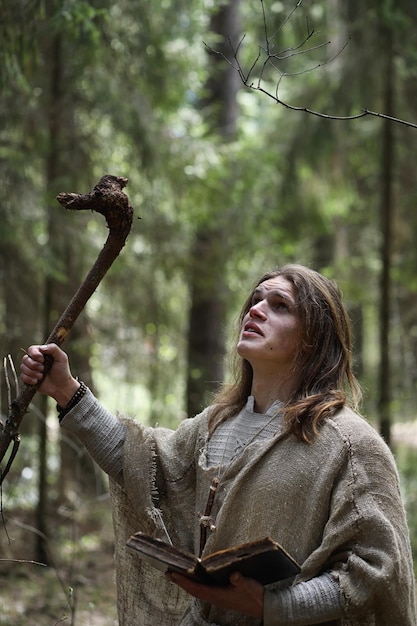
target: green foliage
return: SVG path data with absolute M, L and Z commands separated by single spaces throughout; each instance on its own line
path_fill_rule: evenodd
M 231 323 L 245 290 L 263 270 L 291 260 L 309 264 L 338 279 L 349 303 L 362 305 L 363 343 L 358 342 L 368 396 L 366 409 L 372 416 L 376 409 L 378 281 L 381 243 L 378 216 L 381 122 L 374 117 L 346 123 L 288 110 L 261 93 L 242 88 L 238 96 L 240 109 L 237 136 L 226 144 L 212 134 L 200 106 L 209 71 L 204 41 L 210 44 L 210 11 L 204 3 L 167 0 L 158 4 L 131 0 L 96 2 L 62 0 L 50 3 L 2 3 L 0 25 L 2 53 L 0 112 L 0 164 L 4 192 L 0 207 L 1 304 L 2 353 L 12 352 L 18 360 L 18 348 L 42 337 L 45 279 L 54 280 L 54 292 L 64 292 L 61 300 L 53 305 L 54 316 L 96 256 L 106 235 L 100 217 L 64 214 L 53 198 L 60 191 L 88 191 L 105 171 L 129 177 L 127 192 L 135 209 L 134 227 L 124 250 L 90 304 L 83 336 L 68 342 L 69 352 L 86 354 L 98 390 L 114 408 L 174 424 L 183 415 L 192 242 L 195 233 L 216 228 L 228 234 L 224 276 L 230 295 L 226 325 Z M 264 87 L 273 93 L 278 83 L 283 101 L 331 114 L 352 114 L 366 107 L 378 110 L 385 78 L 378 53 L 384 47 L 373 26 L 380 3 L 358 3 L 301 5 L 295 12 L 284 2 L 265 3 L 268 37 L 283 58 L 260 74 L 262 64 L 252 71 L 254 81 L 262 77 Z M 395 193 L 393 350 L 396 412 L 412 411 L 416 393 L 416 276 L 414 153 L 415 130 L 397 127 Z M 415 5 L 404 0 L 400 4 L 384 3 L 394 15 L 397 108 L 400 117 L 412 119 L 415 99 Z M 260 2 L 242 4 L 242 36 L 239 58 L 246 73 L 266 46 Z M 60 81 L 54 78 L 54 44 L 60 52 Z M 318 32 L 298 50 L 310 29 Z M 59 135 L 53 139 L 53 120 L 58 123 Z M 341 51 L 350 34 L 352 38 L 347 48 Z

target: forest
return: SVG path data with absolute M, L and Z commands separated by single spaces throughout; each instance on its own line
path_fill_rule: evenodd
M 409 0 L 160 0 L 0 0 L 0 177 L 3 189 L 0 204 L 0 274 L 1 420 L 4 424 L 17 389 L 20 359 L 27 346 L 45 341 L 101 250 L 108 233 L 103 217 L 92 211 L 68 211 L 55 200 L 59 193 L 88 193 L 106 173 L 129 179 L 125 190 L 135 214 L 126 244 L 80 315 L 64 344 L 74 372 L 91 388 L 109 410 L 130 415 L 146 423 L 172 427 L 199 412 L 228 373 L 228 347 L 241 303 L 259 275 L 287 262 L 302 262 L 339 283 L 353 324 L 355 368 L 364 392 L 362 414 L 379 430 L 395 454 L 400 471 L 413 548 L 417 560 L 417 230 L 415 165 L 417 144 L 417 4 Z M 59 430 L 55 406 L 37 393 L 20 427 L 20 448 L 1 487 L 0 570 L 1 625 L 16 626 L 63 624 L 105 626 L 117 624 L 112 559 L 112 525 L 106 480 L 76 440 Z

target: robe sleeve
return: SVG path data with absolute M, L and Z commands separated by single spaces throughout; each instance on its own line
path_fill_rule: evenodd
M 335 477 L 330 504 L 329 516 L 319 549 L 311 554 L 303 564 L 304 581 L 313 578 L 319 567 L 317 559 L 326 561 L 326 568 L 339 582 L 344 617 L 349 620 L 372 620 L 378 615 L 378 624 L 390 626 L 396 624 L 414 626 L 416 622 L 413 566 L 409 535 L 396 464 L 390 450 L 380 436 L 371 427 L 363 429 L 360 433 L 343 430 L 345 442 L 345 453 L 340 465 L 339 475 Z
M 264 598 L 264 613 L 263 626 L 311 626 L 315 624 L 320 624 L 341 618 L 342 612 L 339 583 L 327 573 L 307 581 L 299 583 L 289 587 L 278 590 L 271 590 L 265 589 Z
M 119 482 L 122 478 L 122 454 L 124 442 L 126 435 L 126 426 L 115 416 L 102 407 L 91 391 L 87 390 L 86 394 L 74 408 L 65 415 L 61 422 L 61 427 L 75 435 L 83 444 L 91 456 L 97 463 L 110 477 Z

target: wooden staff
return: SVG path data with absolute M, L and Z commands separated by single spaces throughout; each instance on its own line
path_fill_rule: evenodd
M 45 343 L 53 343 L 61 345 L 69 333 L 82 310 L 123 247 L 131 228 L 133 217 L 133 210 L 129 203 L 128 197 L 122 190 L 127 184 L 128 178 L 104 175 L 91 192 L 86 194 L 60 193 L 57 197 L 58 202 L 68 210 L 92 210 L 102 214 L 105 218 L 109 229 L 109 233 L 105 243 L 96 261 L 64 311 Z M 9 446 L 13 441 L 13 446 L 4 471 L 0 471 L 0 486 L 8 472 L 19 447 L 20 439 L 18 430 L 23 417 L 28 411 L 28 407 L 42 381 L 36 385 L 23 385 L 17 397 L 10 405 L 7 419 L 0 433 L 0 463 L 2 463 Z M 44 377 L 51 367 L 53 360 L 46 358 Z

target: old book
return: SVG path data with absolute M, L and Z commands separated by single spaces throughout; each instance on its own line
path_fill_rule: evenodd
M 139 552 L 146 561 L 161 571 L 169 571 L 178 572 L 193 579 L 206 584 L 224 585 L 229 583 L 229 577 L 231 573 L 237 571 L 248 577 L 252 577 L 264 585 L 294 576 L 300 571 L 300 567 L 292 557 L 277 543 L 269 537 L 238 545 L 211 554 L 200 559 L 191 553 L 173 546 L 161 540 L 138 531 L 128 539 L 127 546 Z

